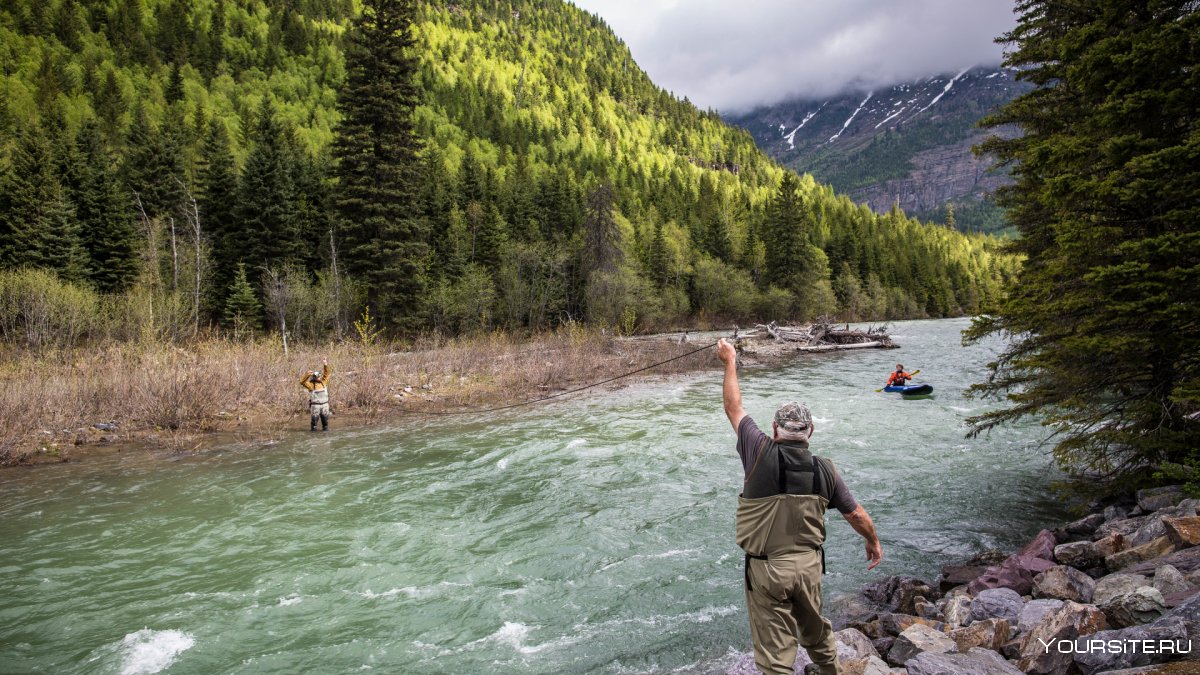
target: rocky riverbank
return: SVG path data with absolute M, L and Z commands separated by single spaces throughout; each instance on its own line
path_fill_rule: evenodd
M 990 551 L 961 564 L 944 566 L 942 576 L 934 581 L 896 575 L 864 586 L 858 595 L 831 602 L 827 611 L 837 618 L 840 665 L 847 675 L 999 675 L 1015 673 L 1058 675 L 1200 673 L 1200 500 L 1187 499 L 1179 486 L 1140 491 L 1126 501 L 1095 506 L 1089 515 L 1055 530 L 1043 530 L 1020 551 L 1007 555 Z M 743 655 L 728 672 L 737 675 L 756 673 L 752 655 Z M 794 666 L 800 674 L 809 659 L 802 649 Z

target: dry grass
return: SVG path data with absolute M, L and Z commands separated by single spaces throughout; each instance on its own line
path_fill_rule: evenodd
M 72 446 L 140 440 L 180 452 L 201 445 L 207 432 L 231 430 L 238 441 L 275 440 L 307 414 L 306 393 L 298 384 L 302 373 L 317 368 L 326 355 L 334 372 L 330 385 L 334 412 L 370 421 L 384 419 L 403 410 L 441 411 L 487 407 L 532 399 L 622 374 L 696 349 L 697 345 L 678 345 L 662 342 L 633 343 L 570 328 L 527 340 L 499 334 L 456 340 L 429 340 L 403 350 L 347 344 L 295 346 L 286 358 L 275 342 L 242 343 L 214 340 L 187 346 L 125 344 L 63 352 L 4 354 L 0 366 L 6 386 L 0 389 L 0 419 L 6 420 L 6 434 L 0 442 L 0 465 L 45 460 L 66 461 Z M 650 374 L 683 372 L 713 365 L 711 350 L 655 368 Z M 116 431 L 96 430 L 95 423 L 116 423 Z

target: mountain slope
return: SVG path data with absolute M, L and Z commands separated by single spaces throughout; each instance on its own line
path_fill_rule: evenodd
M 979 309 L 1014 267 L 989 241 L 924 225 L 899 213 L 877 216 L 809 179 L 799 180 L 795 214 L 772 212 L 785 170 L 758 149 L 748 133 L 654 85 L 603 21 L 564 2 L 419 3 L 414 32 L 423 100 L 414 113 L 424 143 L 421 204 L 430 253 L 420 272 L 427 277 L 429 327 L 452 332 L 495 328 L 542 328 L 580 318 L 629 330 L 703 319 L 840 313 L 849 318 L 943 315 Z M 40 124 L 66 144 L 89 121 L 97 122 L 125 193 L 158 194 L 163 208 L 146 223 L 133 205 L 123 216 L 147 227 L 147 240 L 160 242 L 136 284 L 206 302 L 202 313 L 219 321 L 238 265 L 258 271 L 265 263 L 248 252 L 271 250 L 272 263 L 302 268 L 289 297 L 340 307 L 338 317 L 361 310 L 351 284 L 332 284 L 336 243 L 327 148 L 338 127 L 337 90 L 346 75 L 341 42 L 357 4 L 338 0 L 262 1 L 112 0 L 110 4 L 19 0 L 0 9 L 0 54 L 9 66 L 1 76 L 0 149 L 15 157 Z M 809 287 L 781 288 L 765 262 L 778 222 L 795 223 L 801 246 L 815 248 Z M 194 187 L 209 209 L 190 258 L 162 248 L 177 235 L 165 230 L 172 217 L 183 223 L 182 187 Z M 261 213 L 276 214 L 246 243 L 232 236 L 214 243 L 214 208 L 225 212 L 224 231 L 238 233 Z M 332 315 L 287 320 L 318 335 L 328 331 Z M 208 274 L 203 254 L 224 250 L 224 276 Z M 297 300 L 262 320 L 269 322 L 306 303 Z M 205 191 L 234 182 L 219 200 Z M 161 172 L 136 164 L 156 156 Z M 270 166 L 272 171 L 248 176 L 248 166 Z M 899 249 L 910 252 L 902 261 L 887 252 Z M 344 288 L 335 301 L 319 295 Z M 59 164 L 73 161 L 65 147 Z
M 881 213 L 897 202 L 907 213 L 944 222 L 946 204 L 953 201 L 958 227 L 970 230 L 993 230 L 1001 228 L 1000 215 L 985 197 L 1008 180 L 1003 171 L 993 171 L 991 159 L 974 157 L 970 149 L 988 135 L 975 124 L 989 112 L 1031 88 L 1029 84 L 1014 80 L 1012 69 L 974 68 L 900 84 L 884 89 L 817 100 L 794 100 L 728 118 L 751 132 L 762 148 L 786 166 L 811 175 Z M 1012 137 L 1014 129 L 1000 129 L 996 133 Z

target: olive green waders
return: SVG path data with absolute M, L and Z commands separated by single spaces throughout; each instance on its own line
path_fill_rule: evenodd
M 772 443 L 760 456 L 748 476 L 738 503 L 736 533 L 738 545 L 746 552 L 746 596 L 756 663 L 762 673 L 788 675 L 792 673 L 798 645 L 803 646 L 823 675 L 837 675 L 836 643 L 830 622 L 821 616 L 821 581 L 824 570 L 823 547 L 825 538 L 824 515 L 832 490 L 834 470 L 829 462 L 811 455 L 806 444 Z

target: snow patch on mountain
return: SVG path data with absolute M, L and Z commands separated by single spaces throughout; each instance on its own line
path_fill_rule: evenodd
M 849 126 L 854 119 L 863 108 L 871 99 L 875 92 L 869 92 L 866 97 L 844 123 L 842 127 L 839 131 L 829 138 L 827 143 L 831 143 L 837 140 L 841 135 Z

